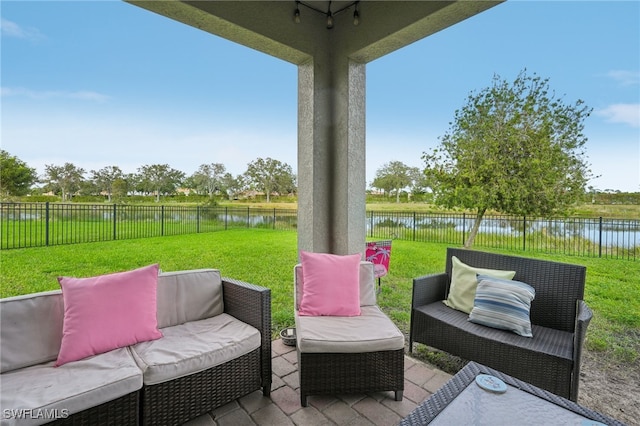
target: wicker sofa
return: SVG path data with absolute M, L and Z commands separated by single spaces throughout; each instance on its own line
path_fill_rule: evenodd
M 222 277 L 217 270 L 209 269 L 163 273 L 158 276 L 157 299 L 157 320 L 164 337 L 54 367 L 61 341 L 64 311 L 61 290 L 8 298 L 0 300 L 2 350 L 1 355 L 1 388 L 2 425 L 25 424 L 97 424 L 120 425 L 153 424 L 165 425 L 180 424 L 244 395 L 262 388 L 263 394 L 269 395 L 271 384 L 271 318 L 269 289 Z
M 582 266 L 461 249 L 449 248 L 447 252 L 445 272 L 413 279 L 413 287 L 409 350 L 413 350 L 413 343 L 421 343 L 467 360 L 475 361 L 566 398 L 577 402 L 581 355 L 587 328 L 593 313 L 583 300 L 586 268 Z M 471 267 L 516 271 L 513 279 L 527 283 L 535 289 L 535 299 L 531 302 L 530 317 L 533 333 L 532 338 L 470 322 L 468 314 L 448 307 L 443 302 L 448 296 L 451 284 L 453 256 Z

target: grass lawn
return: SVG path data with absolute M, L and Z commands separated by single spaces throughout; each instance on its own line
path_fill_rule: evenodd
M 55 278 L 62 275 L 81 277 L 126 270 L 158 262 L 162 270 L 167 271 L 201 268 L 216 268 L 221 270 L 222 275 L 264 286 L 272 290 L 273 335 L 282 328 L 293 324 L 293 267 L 297 261 L 297 234 L 289 231 L 239 229 L 211 233 L 22 249 L 0 251 L 0 296 L 5 297 L 60 288 Z M 585 299 L 595 314 L 587 334 L 587 350 L 600 352 L 613 362 L 638 362 L 640 350 L 640 262 L 624 260 L 600 259 L 499 250 L 490 251 L 585 265 L 587 269 L 587 281 Z M 447 245 L 394 240 L 389 275 L 383 278 L 379 304 L 406 334 L 409 329 L 412 277 L 443 271 Z

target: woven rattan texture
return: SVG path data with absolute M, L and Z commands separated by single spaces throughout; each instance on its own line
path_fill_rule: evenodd
M 383 391 L 391 391 L 402 392 L 404 388 L 404 350 L 357 353 L 304 353 L 298 352 L 301 402 L 305 404 L 307 395 L 334 395 Z
M 564 397 L 577 401 L 581 353 L 587 327 L 592 313 L 583 301 L 586 269 L 581 266 L 460 249 L 449 248 L 447 253 L 446 272 L 414 279 L 410 334 L 410 351 L 414 342 L 422 343 L 468 360 L 479 362 Z M 472 266 L 516 271 L 515 279 L 528 283 L 536 289 L 536 295 L 531 307 L 531 320 L 533 327 L 534 339 L 526 338 L 504 331 L 469 323 L 465 314 L 446 307 L 441 302 L 449 291 L 452 263 L 451 256 L 456 256 L 463 262 Z
M 133 392 L 117 399 L 83 411 L 72 415 L 64 419 L 57 420 L 48 424 L 59 426 L 82 426 L 105 425 L 114 426 L 137 425 L 139 420 L 139 392 Z
M 530 316 L 532 323 L 551 328 L 570 332 L 574 331 L 576 312 L 576 300 L 583 300 L 586 274 L 586 268 L 582 266 L 529 258 L 488 253 L 471 250 L 448 248 L 445 273 L 451 277 L 452 265 L 451 256 L 456 256 L 463 262 L 471 266 L 480 265 L 485 268 L 508 270 L 516 270 L 515 280 L 526 282 L 536 289 L 536 297 L 531 307 Z
M 259 368 L 260 352 L 257 348 L 248 354 L 207 370 L 155 385 L 145 386 L 142 392 L 142 425 L 177 425 L 203 414 L 260 388 L 260 372 Z
M 507 384 L 590 419 L 612 426 L 625 426 L 621 422 L 594 411 L 581 406 L 571 401 L 500 372 L 474 362 L 470 362 L 433 395 L 421 404 L 412 412 L 400 422 L 400 426 L 427 425 L 462 392 L 467 386 L 473 382 L 478 374 L 488 374 L 498 377 Z
M 268 396 L 270 393 L 272 378 L 271 349 L 272 326 L 271 319 L 271 289 L 228 278 L 223 278 L 224 311 L 238 319 L 254 327 L 260 331 L 261 335 L 260 362 L 261 381 L 264 395 Z

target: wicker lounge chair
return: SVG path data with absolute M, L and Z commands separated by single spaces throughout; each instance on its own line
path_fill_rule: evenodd
M 583 300 L 586 268 L 582 266 L 460 249 L 448 248 L 446 262 L 446 272 L 414 279 L 412 305 L 409 350 L 413 351 L 413 343 L 422 343 L 468 360 L 475 361 L 574 401 L 577 401 L 581 354 L 587 328 L 593 314 Z M 466 313 L 448 307 L 442 301 L 447 298 L 451 286 L 452 256 L 473 267 L 517 271 L 513 279 L 527 283 L 535 288 L 535 298 L 531 304 L 530 315 L 534 338 L 523 337 L 509 331 L 499 330 L 470 322 Z
M 334 395 L 386 391 L 395 391 L 395 400 L 401 401 L 403 397 L 404 383 L 404 336 L 376 304 L 376 296 L 373 264 L 369 262 L 360 262 L 360 298 L 362 315 L 353 317 L 311 317 L 298 315 L 299 302 L 301 298 L 302 276 L 302 266 L 297 264 L 294 273 L 296 309 L 297 348 L 301 406 L 306 407 L 308 395 Z

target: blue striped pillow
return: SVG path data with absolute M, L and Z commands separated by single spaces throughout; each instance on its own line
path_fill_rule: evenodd
M 469 315 L 469 321 L 491 327 L 511 331 L 525 337 L 533 337 L 529 315 L 531 303 L 535 296 L 535 289 L 528 284 L 518 281 L 494 278 L 486 275 L 477 275 L 478 283 L 473 308 Z

